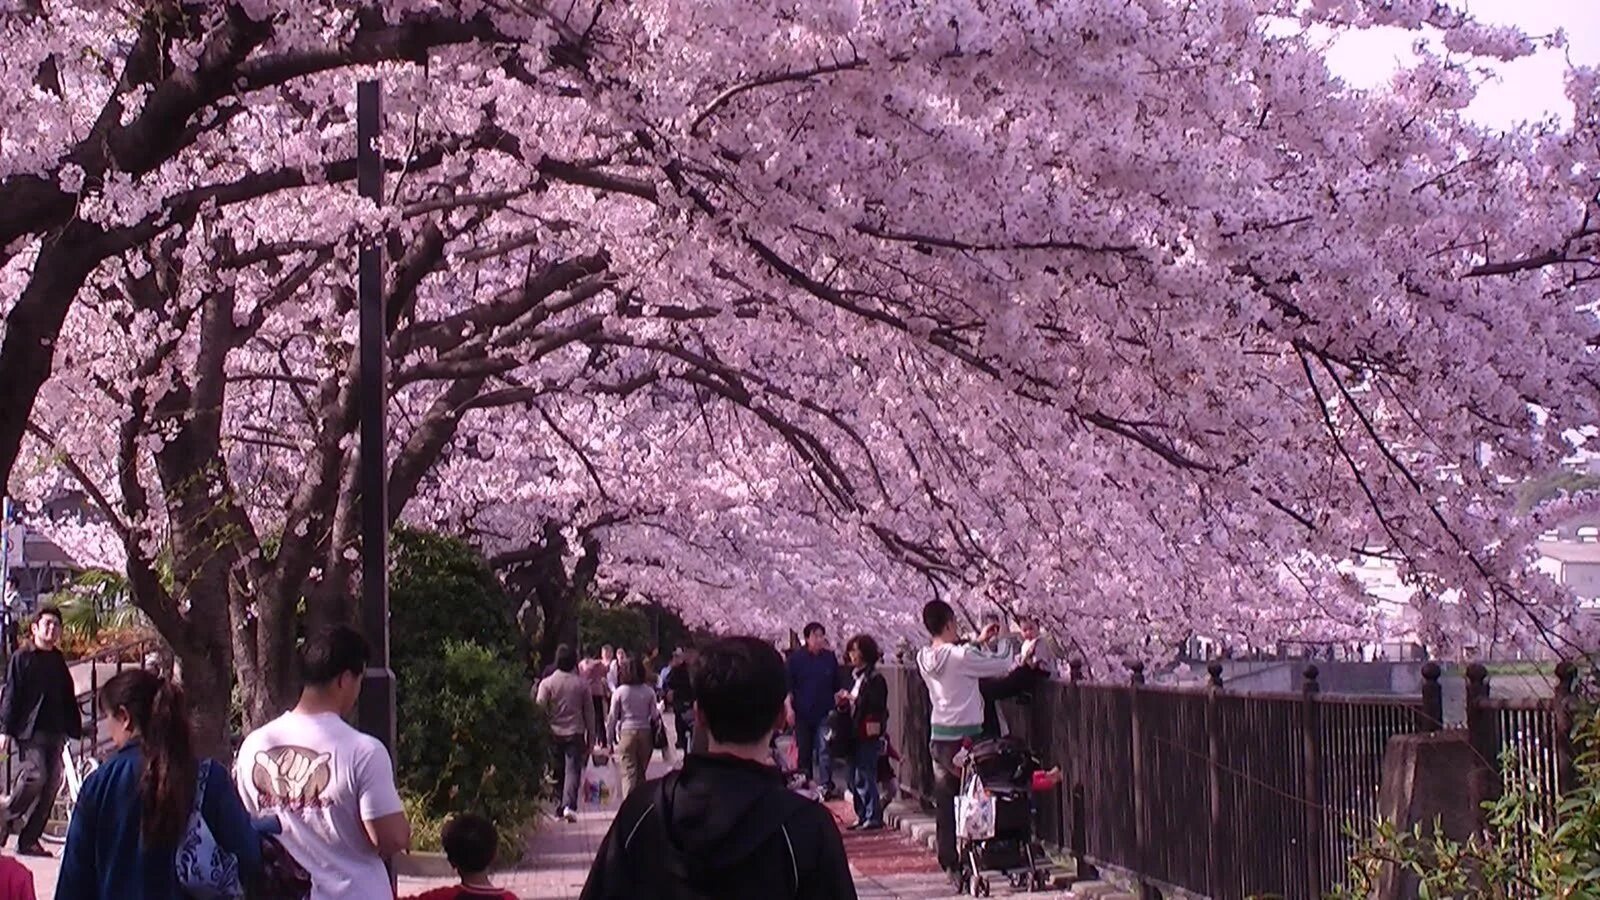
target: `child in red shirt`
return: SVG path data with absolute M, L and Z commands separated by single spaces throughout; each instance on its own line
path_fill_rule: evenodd
M 441 842 L 448 861 L 461 880 L 459 885 L 434 889 L 412 897 L 407 900 L 518 900 L 516 895 L 494 886 L 486 873 L 494 861 L 498 842 L 498 833 L 493 823 L 485 817 L 470 812 L 451 817 L 442 828 Z
M 8 856 L 0 856 L 0 900 L 36 900 L 33 873 L 15 859 Z

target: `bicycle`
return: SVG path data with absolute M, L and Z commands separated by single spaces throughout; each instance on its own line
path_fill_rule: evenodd
M 84 781 L 99 765 L 99 761 L 91 754 L 79 756 L 74 750 L 75 741 L 67 741 L 62 748 L 63 777 L 61 785 L 52 801 L 52 810 L 41 837 L 42 842 L 60 846 L 65 842 L 69 824 Z M 0 763 L 9 775 L 11 750 L 7 749 L 0 756 Z
M 99 761 L 93 754 L 77 755 L 73 750 L 74 742 L 69 741 L 63 747 L 63 770 L 64 776 L 42 838 L 46 842 L 59 845 L 65 842 L 68 827 L 84 782 L 99 766 Z

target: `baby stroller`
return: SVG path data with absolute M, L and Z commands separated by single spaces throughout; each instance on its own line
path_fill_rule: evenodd
M 1033 832 L 1033 776 L 1042 763 L 1022 742 L 1008 737 L 981 741 L 971 748 L 962 775 L 961 791 L 957 799 L 958 852 L 961 860 L 960 889 L 974 897 L 989 896 L 989 882 L 984 873 L 1000 872 L 1013 887 L 1032 891 L 1045 889 L 1049 884 L 1048 860 Z

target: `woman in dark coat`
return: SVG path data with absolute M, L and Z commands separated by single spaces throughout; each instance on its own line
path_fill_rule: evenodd
M 846 645 L 847 659 L 853 670 L 853 682 L 848 694 L 856 740 L 855 750 L 849 759 L 848 770 L 857 822 L 849 827 L 853 830 L 878 830 L 884 827 L 883 804 L 878 785 L 879 759 L 883 752 L 889 714 L 887 681 L 876 669 L 882 653 L 873 637 L 863 634 L 851 638 Z

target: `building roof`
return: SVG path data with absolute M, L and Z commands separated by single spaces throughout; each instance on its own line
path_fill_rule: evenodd
M 30 531 L 26 534 L 23 558 L 26 566 L 33 568 L 48 566 L 75 569 L 81 568 L 77 561 L 51 539 L 35 531 Z
M 1600 563 L 1600 542 L 1538 540 L 1537 549 L 1541 555 L 1566 563 Z

